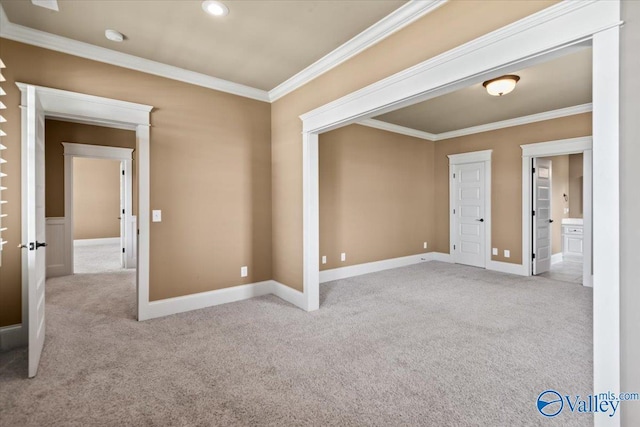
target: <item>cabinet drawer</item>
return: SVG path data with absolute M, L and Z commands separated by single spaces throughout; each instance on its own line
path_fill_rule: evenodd
M 583 233 L 583 229 L 582 227 L 570 226 L 566 226 L 564 227 L 563 228 L 563 233 L 569 235 L 582 235 Z

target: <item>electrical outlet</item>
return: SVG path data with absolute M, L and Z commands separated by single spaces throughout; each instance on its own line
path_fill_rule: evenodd
M 498 254 L 498 248 L 492 248 L 492 255 L 493 255 L 497 256 Z
M 246 266 L 242 266 L 241 269 L 241 277 L 247 277 L 248 275 L 248 267 Z
M 341 253 L 341 260 L 342 262 L 346 261 L 346 253 Z
M 327 260 L 327 257 L 326 256 L 322 256 L 322 264 L 326 264 Z
M 504 250 L 504 257 L 506 258 L 510 258 L 510 250 Z
M 427 242 L 423 242 L 423 248 L 426 249 L 427 249 Z

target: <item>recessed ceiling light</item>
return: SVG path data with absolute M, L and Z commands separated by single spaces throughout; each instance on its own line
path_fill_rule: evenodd
M 202 4 L 203 10 L 209 14 L 214 16 L 221 17 L 228 15 L 229 11 L 228 7 L 220 1 L 212 0 L 205 0 Z
M 105 32 L 105 37 L 109 40 L 116 42 L 122 42 L 125 38 L 123 34 L 117 31 L 111 29 L 107 29 Z
M 493 96 L 501 96 L 509 93 L 514 90 L 516 84 L 520 79 L 520 77 L 516 75 L 506 75 L 490 80 L 484 82 L 483 85 L 486 89 L 489 94 Z

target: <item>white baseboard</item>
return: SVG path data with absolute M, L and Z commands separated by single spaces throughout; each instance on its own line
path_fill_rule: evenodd
M 436 261 L 451 263 L 453 263 L 453 261 L 451 255 L 447 253 L 431 252 L 431 253 L 426 254 L 431 256 L 431 260 Z
M 274 280 L 271 280 L 271 293 L 276 296 L 306 311 L 308 310 L 307 305 L 307 301 L 303 292 L 298 291 L 290 287 L 278 282 Z
M 84 239 L 78 239 L 74 240 L 74 246 L 89 246 L 96 245 L 115 244 L 120 243 L 120 237 L 115 237 L 113 238 L 106 238 Z
M 559 253 L 553 254 L 551 257 L 551 265 L 563 262 L 563 253 L 561 252 Z
M 21 324 L 15 325 L 0 327 L 0 351 L 7 351 L 16 348 L 23 347 L 27 345 L 27 338 L 24 332 Z
M 434 253 L 432 252 L 384 260 L 354 265 L 327 270 L 320 271 L 320 283 L 323 283 L 376 272 L 390 269 L 397 268 L 434 260 Z M 446 254 L 438 254 L 441 256 Z
M 193 294 L 149 302 L 144 320 L 166 316 L 170 315 L 238 301 L 260 296 L 266 295 L 271 293 L 271 281 L 260 282 Z
M 486 264 L 486 269 L 489 270 L 506 273 L 523 276 L 528 276 L 525 266 L 521 264 L 515 264 L 491 260 Z
M 248 299 L 255 297 L 272 294 L 300 308 L 306 310 L 306 300 L 303 293 L 273 280 L 265 281 L 194 294 L 154 301 L 149 303 L 145 312 L 145 316 L 139 320 L 146 320 L 180 313 Z

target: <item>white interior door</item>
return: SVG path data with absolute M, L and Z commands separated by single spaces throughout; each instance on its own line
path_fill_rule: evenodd
M 25 201 L 26 215 L 26 240 L 22 246 L 26 252 L 27 262 L 25 279 L 27 279 L 28 301 L 28 376 L 32 378 L 36 375 L 45 337 L 45 305 L 46 247 L 45 238 L 46 234 L 45 223 L 45 189 L 44 138 L 45 120 L 43 108 L 38 98 L 34 87 L 29 87 L 27 94 L 27 112 L 26 116 L 27 138 L 23 154 L 23 195 L 27 197 Z
M 533 222 L 533 234 L 532 238 L 533 246 L 533 275 L 544 273 L 550 269 L 552 252 L 551 243 L 552 224 L 551 211 L 552 179 L 552 161 L 547 159 L 533 158 Z
M 453 245 L 454 260 L 457 263 L 480 267 L 485 267 L 485 202 L 485 166 L 484 162 L 453 165 L 453 171 L 452 180 L 454 200 L 453 212 L 455 225 L 455 235 Z
M 119 212 L 120 228 L 120 244 L 121 266 L 122 268 L 126 268 L 127 266 L 125 250 L 126 246 L 126 239 L 127 215 L 125 215 L 126 205 L 126 191 L 127 193 L 125 174 L 125 167 L 124 162 L 120 162 L 120 208 Z

